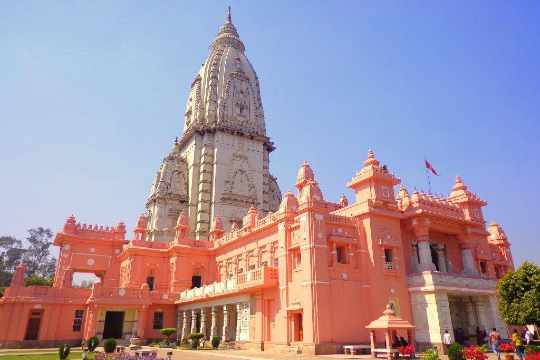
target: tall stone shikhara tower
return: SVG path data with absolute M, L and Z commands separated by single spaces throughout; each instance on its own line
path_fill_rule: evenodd
M 151 241 L 169 242 L 174 238 L 176 222 L 182 211 L 188 216 L 191 235 L 197 239 L 207 239 L 211 223 L 216 216 L 221 218 L 226 231 L 234 224 L 239 224 L 249 208 L 253 206 L 263 213 L 276 210 L 281 200 L 281 193 L 276 180 L 269 172 L 269 153 L 275 148 L 266 133 L 264 114 L 257 75 L 244 53 L 245 48 L 232 21 L 229 9 L 225 24 L 220 29 L 210 48 L 210 53 L 192 83 L 184 115 L 184 126 L 182 135 L 162 162 L 151 188 L 146 204 L 147 214 L 147 239 Z

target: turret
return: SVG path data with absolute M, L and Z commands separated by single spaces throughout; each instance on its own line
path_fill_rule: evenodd
M 209 233 L 210 237 L 210 240 L 214 241 L 222 237 L 224 233 L 224 227 L 221 219 L 219 216 L 215 216 Z
M 279 212 L 285 214 L 295 214 L 298 209 L 298 201 L 292 192 L 291 193 L 290 191 L 285 193 L 279 207 Z
M 362 168 L 351 180 L 347 185 L 355 191 L 356 195 L 355 202 L 364 202 L 370 200 L 374 202 L 394 204 L 395 206 L 394 186 L 399 184 L 400 180 L 388 171 L 387 166 L 381 166 L 379 161 L 376 159 L 373 151 L 369 149 L 367 158 L 364 162 Z
M 146 239 L 147 217 L 143 214 L 141 214 L 138 219 L 137 224 L 134 230 L 134 236 L 135 240 L 139 240 L 146 241 Z
M 11 287 L 24 286 L 24 279 L 25 273 L 27 269 L 25 265 L 21 263 L 21 264 L 17 265 L 15 271 L 15 272 L 12 277 L 10 284 Z
M 483 214 L 482 213 L 481 208 L 488 204 L 479 197 L 479 196 L 472 192 L 468 190 L 468 188 L 462 180 L 460 176 L 457 176 L 454 185 L 450 194 L 448 197 L 448 201 L 457 205 L 463 210 L 466 219 L 471 221 L 480 222 L 484 222 Z
M 323 201 L 323 196 L 318 184 L 315 180 L 314 172 L 308 163 L 304 162 L 299 169 L 298 172 L 295 186 L 296 186 L 299 191 L 298 202 L 301 203 L 306 203 L 316 201 Z
M 177 242 L 182 239 L 186 238 L 189 231 L 188 219 L 184 212 L 182 210 L 179 215 L 178 220 L 177 218 L 176 231 L 175 239 Z

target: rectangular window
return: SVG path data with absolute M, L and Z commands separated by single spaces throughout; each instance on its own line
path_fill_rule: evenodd
M 301 252 L 299 247 L 297 247 L 292 249 L 291 248 L 290 252 L 292 268 L 293 270 L 298 268 L 301 264 Z
M 480 261 L 480 269 L 482 274 L 486 274 L 487 272 L 487 265 L 486 261 Z
M 157 329 L 158 330 L 163 328 L 163 312 L 154 312 L 153 323 L 153 329 Z
M 347 262 L 346 250 L 345 246 L 337 246 L 336 248 L 336 252 L 337 262 L 342 264 L 346 264 Z
M 74 320 L 73 323 L 73 327 L 72 327 L 74 332 L 80 332 L 82 327 L 82 323 L 84 312 L 84 310 L 75 310 Z
M 393 253 L 392 249 L 384 249 L 384 253 L 385 269 L 389 270 L 393 270 L 394 266 L 393 265 Z

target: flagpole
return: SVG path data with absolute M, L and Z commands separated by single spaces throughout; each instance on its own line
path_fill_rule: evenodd
M 429 169 L 426 167 L 425 166 L 426 177 L 428 188 L 428 194 L 431 194 L 432 190 L 431 187 L 431 183 Z M 427 158 L 425 158 L 425 165 L 427 162 Z

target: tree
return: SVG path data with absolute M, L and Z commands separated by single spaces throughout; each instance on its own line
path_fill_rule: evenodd
M 498 282 L 497 289 L 499 301 L 499 309 L 505 322 L 512 325 L 525 325 L 529 324 L 540 325 L 540 267 L 530 262 L 524 262 L 518 270 L 508 273 Z
M 19 240 L 11 236 L 0 236 L 0 286 L 9 286 L 10 280 L 11 282 L 11 277 L 16 265 L 19 263 L 25 250 L 21 248 L 23 243 Z
M 23 261 L 27 267 L 27 275 L 37 275 L 50 278 L 54 275 L 55 265 L 56 261 L 50 254 L 50 247 L 52 244 L 51 240 L 53 235 L 52 231 L 50 229 L 46 229 L 42 227 L 27 230 L 29 234 L 26 239 L 29 245 L 23 256 Z
M 52 286 L 53 282 L 53 279 L 49 277 L 42 277 L 38 275 L 35 274 L 25 278 L 25 286 L 35 286 L 33 285 L 42 286 Z

